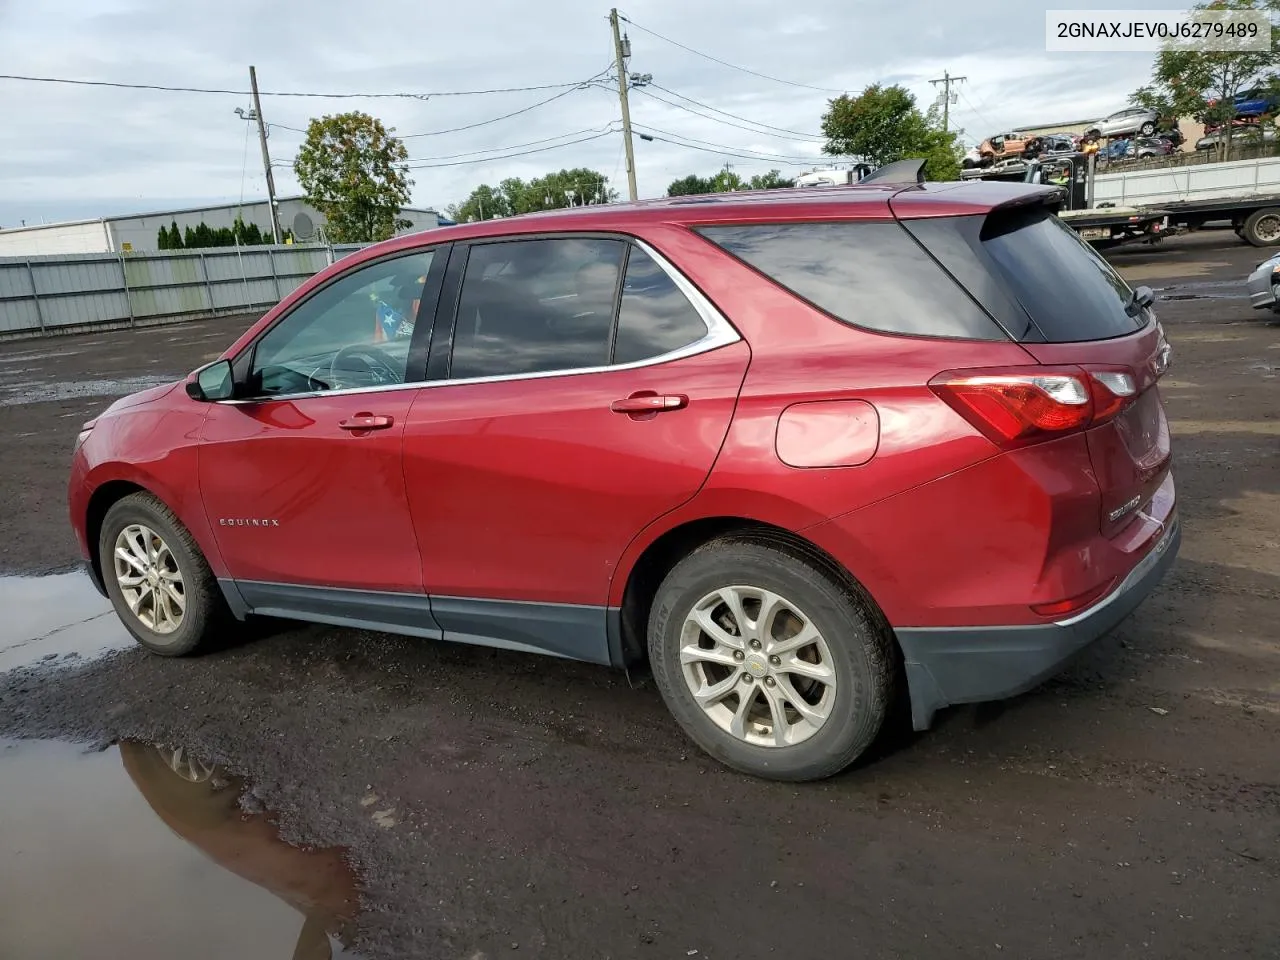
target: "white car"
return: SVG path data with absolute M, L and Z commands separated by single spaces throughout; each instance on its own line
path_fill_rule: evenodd
M 1139 107 L 1131 107 L 1112 114 L 1097 121 L 1088 128 L 1103 137 L 1114 137 L 1137 134 L 1151 136 L 1157 129 L 1158 115 L 1156 111 Z
M 1247 287 L 1251 305 L 1255 309 L 1269 309 L 1280 314 L 1280 302 L 1277 298 L 1278 288 L 1280 288 L 1280 254 L 1276 254 L 1259 264 L 1247 279 Z

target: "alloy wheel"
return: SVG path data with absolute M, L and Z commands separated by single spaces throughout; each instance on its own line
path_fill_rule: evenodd
M 696 603 L 687 616 L 681 633 L 680 656 L 683 677 L 696 703 L 717 726 L 743 742 L 762 747 L 788 747 L 805 741 L 822 729 L 831 712 L 836 696 L 836 676 L 832 655 L 826 641 L 807 615 L 788 599 L 763 588 L 736 584 L 715 590 Z
M 113 555 L 114 574 L 122 595 L 131 612 L 144 627 L 157 634 L 171 634 L 180 628 L 185 616 L 187 597 L 184 579 L 171 550 L 160 535 L 144 524 L 129 524 L 116 537 Z
M 217 769 L 215 765 L 209 764 L 189 753 L 182 747 L 175 748 L 159 745 L 154 747 L 172 771 L 183 779 L 193 783 L 200 783 L 209 780 Z

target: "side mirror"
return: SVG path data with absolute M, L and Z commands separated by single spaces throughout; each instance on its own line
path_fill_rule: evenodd
M 215 362 L 197 371 L 194 377 L 186 382 L 186 389 L 188 396 L 197 401 L 208 402 L 229 399 L 234 396 L 234 380 L 231 361 L 223 359 Z

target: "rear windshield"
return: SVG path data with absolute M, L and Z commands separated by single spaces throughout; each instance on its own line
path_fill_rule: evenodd
M 1007 339 L 1007 335 L 992 319 L 897 222 L 839 221 L 811 223 L 748 224 L 699 228 L 697 232 L 779 284 L 840 321 L 877 331 L 918 336 L 988 340 Z
M 1075 342 L 1113 338 L 1135 332 L 1147 323 L 1145 311 L 1126 312 L 1134 292 L 1112 267 L 1054 213 L 1040 209 L 992 216 L 980 235 L 982 248 L 1010 291 L 1048 342 Z

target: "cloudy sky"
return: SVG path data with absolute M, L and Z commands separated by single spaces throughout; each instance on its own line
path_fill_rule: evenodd
M 1004 127 L 1086 118 L 1119 109 L 1150 71 L 1148 54 L 1046 54 L 1045 8 L 1168 8 L 1168 0 L 1033 2 L 1014 0 L 944 3 L 934 0 L 812 0 L 795 4 L 770 0 L 629 0 L 618 9 L 630 20 L 631 72 L 652 74 L 657 86 L 632 94 L 632 119 L 641 131 L 686 145 L 635 140 L 640 196 L 659 196 L 671 180 L 689 173 L 711 174 L 728 162 L 744 176 L 774 168 L 804 170 L 820 157 L 820 117 L 830 96 L 875 82 L 904 84 L 926 105 L 937 93 L 928 81 L 944 73 L 967 77 L 951 116 L 970 144 Z M 0 0 L 0 74 L 246 90 L 248 65 L 255 64 L 263 92 L 434 93 L 569 84 L 607 75 L 612 55 L 608 0 L 477 0 L 468 4 L 429 0 L 316 0 L 289 4 L 244 0 Z M 251 105 L 247 96 L 84 87 L 0 79 L 0 226 L 136 212 L 265 195 L 257 139 L 233 110 Z M 479 95 L 339 100 L 268 95 L 263 102 L 280 196 L 299 191 L 288 164 L 311 116 L 356 108 L 373 113 L 403 136 L 415 162 L 413 205 L 442 209 L 478 184 L 578 165 L 602 170 L 625 197 L 617 92 L 591 85 Z M 708 55 L 790 83 L 776 82 L 699 57 L 654 33 Z M 565 96 L 504 120 L 488 122 L 564 91 Z

